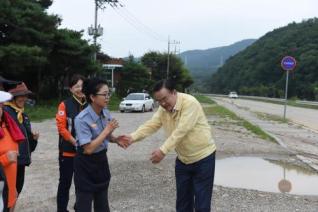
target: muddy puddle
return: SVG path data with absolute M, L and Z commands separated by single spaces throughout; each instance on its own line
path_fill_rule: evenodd
M 232 157 L 228 158 L 220 159 L 216 160 L 215 184 L 227 187 L 243 188 L 271 192 L 277 192 L 304 195 L 318 195 L 318 173 L 312 170 L 299 166 L 293 165 L 289 163 L 253 157 Z

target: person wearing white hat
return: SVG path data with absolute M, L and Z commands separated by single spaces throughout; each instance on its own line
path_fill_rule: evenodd
M 25 138 L 23 134 L 15 122 L 8 113 L 3 110 L 3 103 L 8 101 L 12 98 L 12 94 L 0 90 L 0 144 L 1 142 L 0 149 L 0 165 L 3 170 L 5 176 L 8 189 L 8 200 L 2 200 L 3 205 L 0 202 L 0 207 L 3 207 L 3 211 L 7 211 L 8 208 L 10 211 L 14 211 L 14 207 L 17 199 L 16 185 L 17 167 L 18 146 L 20 142 L 24 142 Z
M 10 93 L 2 91 L 0 91 L 0 104 L 5 102 L 11 100 L 12 96 Z

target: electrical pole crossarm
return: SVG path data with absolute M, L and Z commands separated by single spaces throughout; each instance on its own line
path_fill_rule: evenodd
M 175 45 L 179 45 L 180 43 L 180 42 L 175 40 L 171 41 L 170 40 L 170 36 L 168 36 L 168 47 L 167 62 L 167 74 L 166 79 L 170 78 L 169 77 L 170 61 L 170 45 Z M 175 47 L 175 52 L 174 52 L 176 55 L 176 46 Z

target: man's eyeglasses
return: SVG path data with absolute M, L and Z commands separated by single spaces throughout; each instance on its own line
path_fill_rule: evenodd
M 111 93 L 106 93 L 100 94 L 102 93 L 98 93 L 94 95 L 104 96 L 106 98 L 110 98 L 111 97 Z
M 166 103 L 170 96 L 166 96 L 160 99 L 155 100 L 159 102 L 159 104 Z
M 159 104 L 167 103 L 170 99 L 175 93 L 175 91 L 168 93 L 167 95 L 160 99 L 156 99 L 157 102 L 159 102 Z

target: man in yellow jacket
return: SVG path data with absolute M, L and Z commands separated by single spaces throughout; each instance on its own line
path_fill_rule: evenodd
M 175 169 L 177 191 L 176 210 L 178 212 L 198 211 L 203 212 L 209 212 L 211 207 L 211 202 L 213 186 L 215 163 L 215 155 L 216 147 L 211 134 L 211 130 L 201 105 L 193 96 L 175 91 L 175 84 L 169 80 L 163 80 L 156 83 L 153 90 L 155 99 L 159 102 L 160 106 L 152 118 L 139 127 L 137 130 L 129 135 L 121 136 L 118 139 L 126 139 L 133 143 L 139 141 L 152 134 L 162 127 L 163 127 L 167 138 L 161 147 L 152 152 L 151 161 L 155 164 L 160 162 L 169 151 L 175 150 L 177 154 Z

